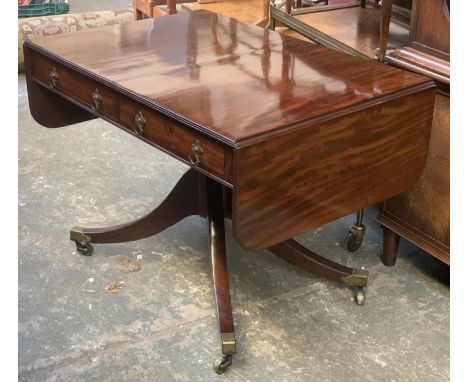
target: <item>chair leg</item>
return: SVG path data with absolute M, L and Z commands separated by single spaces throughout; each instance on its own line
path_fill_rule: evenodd
M 383 62 L 385 57 L 387 48 L 389 33 L 390 22 L 391 18 L 392 4 L 392 0 L 382 0 L 381 10 L 380 31 L 380 37 L 378 54 L 376 55 L 379 62 Z

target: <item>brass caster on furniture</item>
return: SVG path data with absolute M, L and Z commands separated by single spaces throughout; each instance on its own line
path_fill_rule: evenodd
M 343 283 L 349 286 L 355 286 L 361 288 L 367 286 L 368 282 L 368 271 L 364 269 L 353 269 L 351 274 L 347 276 L 342 277 L 341 280 Z
M 357 250 L 361 245 L 362 241 L 358 241 L 355 234 L 352 230 L 350 230 L 347 235 L 344 241 L 344 246 L 349 252 L 353 252 Z
M 87 242 L 83 241 L 84 242 L 76 242 L 76 248 L 78 252 L 82 255 L 87 256 L 91 256 L 93 251 L 93 248 L 91 244 Z
M 70 231 L 70 240 L 74 241 L 76 244 L 77 251 L 81 254 L 86 256 L 90 256 L 93 252 L 93 248 L 91 244 L 90 243 L 91 240 L 89 236 L 85 235 L 82 231 L 80 227 L 79 227 L 74 226 Z
M 356 291 L 355 300 L 357 304 L 358 305 L 364 305 L 365 299 L 365 295 L 364 290 L 363 288 L 359 288 L 357 292 Z
M 223 374 L 232 364 L 232 354 L 228 354 L 218 359 L 213 363 L 213 367 L 214 371 L 218 374 Z
M 365 226 L 363 225 L 353 224 L 350 228 L 350 229 L 344 241 L 344 246 L 349 252 L 353 252 L 360 248 L 360 247 L 362 243 L 365 231 Z
M 363 215 L 364 211 L 362 209 L 357 212 L 356 217 L 356 221 L 350 228 L 347 236 L 344 241 L 344 246 L 347 250 L 351 252 L 355 251 L 360 248 L 362 243 L 365 232 L 365 226 L 363 223 Z

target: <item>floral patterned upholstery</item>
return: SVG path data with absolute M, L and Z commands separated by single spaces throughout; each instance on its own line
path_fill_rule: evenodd
M 134 20 L 134 14 L 133 9 L 122 9 L 118 10 L 102 11 L 86 13 L 81 13 L 25 18 L 18 19 L 18 69 L 21 73 L 24 69 L 23 42 L 27 39 L 32 39 L 36 36 L 41 36 L 78 31 L 89 28 L 95 28 L 101 26 L 124 23 Z

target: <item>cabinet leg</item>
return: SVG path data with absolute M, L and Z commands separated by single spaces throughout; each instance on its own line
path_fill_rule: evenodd
M 213 180 L 206 178 L 207 184 L 206 188 L 207 192 L 207 218 L 209 231 L 210 245 L 210 250 L 212 261 L 212 268 L 214 285 L 216 309 L 221 339 L 222 352 L 223 356 L 213 364 L 214 371 L 219 374 L 224 372 L 232 363 L 232 356 L 236 351 L 236 343 L 230 295 L 226 253 L 224 218 L 223 186 Z
M 383 232 L 383 253 L 381 259 L 383 264 L 387 266 L 394 266 L 396 262 L 399 244 L 400 236 L 393 231 L 387 228 L 382 226 Z

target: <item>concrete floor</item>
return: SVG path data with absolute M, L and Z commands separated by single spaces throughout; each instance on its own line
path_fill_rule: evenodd
M 219 356 L 220 345 L 214 308 L 206 223 L 200 218 L 188 218 L 157 236 L 134 243 L 95 245 L 95 254 L 90 257 L 79 256 L 67 233 L 72 225 L 103 226 L 125 222 L 140 216 L 160 202 L 188 167 L 109 124 L 98 120 L 58 129 L 48 129 L 37 124 L 29 113 L 24 75 L 19 75 L 19 381 L 252 381 L 449 381 L 449 313 L 450 293 L 447 267 L 403 240 L 396 267 L 384 267 L 379 260 L 382 246 L 381 232 L 373 210 L 366 211 L 367 234 L 360 250 L 350 255 L 339 245 L 354 217 L 349 216 L 298 237 L 301 243 L 331 259 L 353 267 L 364 267 L 371 272 L 366 304 L 360 307 L 353 303 L 353 290 L 299 271 L 266 252 L 250 253 L 243 250 L 231 236 L 227 220 L 230 279 L 238 348 L 233 365 L 226 374 L 219 376 L 212 371 L 211 362 Z M 71 10 L 119 8 L 128 1 L 71 1 Z M 103 288 L 110 282 L 124 282 L 124 288 L 108 294 Z M 126 259 L 137 262 L 142 269 L 127 273 Z

